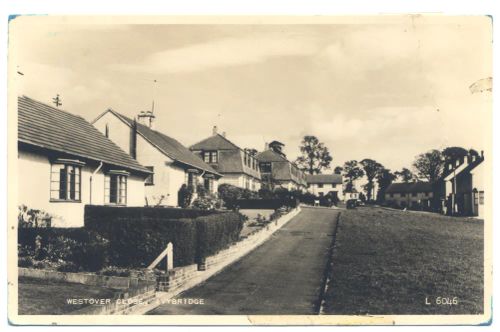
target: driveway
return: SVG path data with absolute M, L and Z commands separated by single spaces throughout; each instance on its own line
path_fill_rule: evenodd
M 201 315 L 220 314 L 282 314 L 305 315 L 318 313 L 318 304 L 323 285 L 326 266 L 328 262 L 329 250 L 333 240 L 333 235 L 339 211 L 322 208 L 303 208 L 302 212 L 291 220 L 282 228 L 275 233 L 262 245 L 241 259 L 201 284 L 175 297 L 181 304 L 166 303 L 147 313 L 156 315 L 177 314 L 197 314 Z M 184 304 L 190 300 L 196 302 L 202 300 L 204 304 Z

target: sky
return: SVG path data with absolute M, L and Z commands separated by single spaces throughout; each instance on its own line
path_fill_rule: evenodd
M 448 146 L 461 146 L 478 150 L 487 149 L 490 143 L 491 96 L 487 93 L 471 94 L 468 86 L 480 79 L 492 76 L 491 23 L 487 17 L 466 17 L 451 19 L 436 17 L 407 16 L 396 23 L 392 20 L 356 18 L 323 24 L 120 24 L 73 22 L 69 20 L 50 20 L 43 17 L 25 17 L 9 27 L 9 65 L 16 70 L 10 73 L 16 84 L 11 84 L 11 93 L 22 94 L 49 104 L 56 93 L 62 97 L 62 109 L 82 116 L 90 121 L 109 108 L 131 117 L 151 108 L 154 99 L 155 128 L 189 146 L 211 135 L 214 124 L 240 147 L 262 150 L 266 142 L 277 140 L 285 143 L 285 152 L 291 161 L 298 157 L 300 142 L 304 135 L 314 135 L 328 147 L 333 158 L 331 170 L 349 160 L 374 159 L 392 170 L 410 167 L 416 155 L 432 149 L 441 149 Z

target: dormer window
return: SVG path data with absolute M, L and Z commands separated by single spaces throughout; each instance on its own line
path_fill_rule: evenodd
M 217 151 L 204 151 L 203 154 L 203 158 L 206 163 L 217 163 L 218 161 Z

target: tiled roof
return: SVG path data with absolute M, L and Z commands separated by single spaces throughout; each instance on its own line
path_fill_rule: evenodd
M 429 182 L 417 182 L 411 183 L 393 183 L 387 188 L 386 193 L 410 193 L 429 192 L 433 191 L 433 187 L 431 183 Z
M 306 174 L 306 179 L 307 183 L 316 184 L 333 184 L 331 183 L 338 184 L 342 184 L 342 175 L 338 174 L 316 174 L 312 175 L 310 174 Z
M 139 123 L 137 123 L 137 132 L 159 149 L 167 156 L 179 162 L 205 171 L 211 173 L 219 175 L 213 168 L 204 162 L 201 158 L 194 154 L 187 148 L 175 139 Z M 132 126 L 134 121 L 131 119 L 113 110 L 108 110 L 123 120 L 130 126 Z
M 42 148 L 64 153 L 87 159 L 103 162 L 107 164 L 118 166 L 131 170 L 139 171 L 145 173 L 152 173 L 141 165 L 106 137 L 82 117 L 70 113 L 50 106 L 25 96 L 18 97 L 18 141 Z
M 199 153 L 201 158 L 201 151 L 218 150 L 218 163 L 209 164 L 219 172 L 223 174 L 226 173 L 244 173 L 260 180 L 260 172 L 250 167 L 244 163 L 244 151 L 226 138 L 219 134 L 216 134 L 191 146 L 190 149 L 195 153 Z
M 257 159 L 262 162 L 290 162 L 286 158 L 275 152 L 269 149 L 258 154 L 257 155 Z
M 233 143 L 226 138 L 219 134 L 214 135 L 209 137 L 195 144 L 190 147 L 191 150 L 224 150 L 241 149 L 237 145 Z
M 261 162 L 268 162 L 272 163 L 272 179 L 280 181 L 293 181 L 298 184 L 306 186 L 306 183 L 304 175 L 296 166 L 287 159 L 279 154 L 271 150 L 267 150 L 257 154 L 257 159 Z M 292 167 L 296 171 L 297 175 L 292 172 Z

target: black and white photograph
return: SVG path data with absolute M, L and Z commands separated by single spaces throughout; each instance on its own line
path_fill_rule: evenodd
M 433 324 L 488 325 L 492 316 L 492 157 L 493 17 L 407 14 L 403 15 L 268 17 L 83 16 L 25 15 L 9 17 L 8 70 L 9 211 L 8 228 L 9 320 L 14 324 L 144 324 L 328 325 Z

